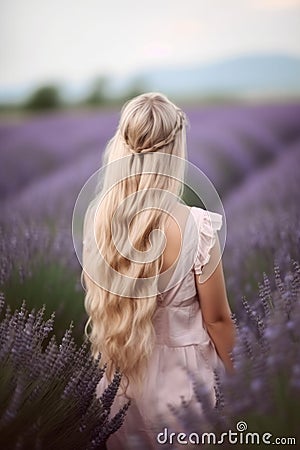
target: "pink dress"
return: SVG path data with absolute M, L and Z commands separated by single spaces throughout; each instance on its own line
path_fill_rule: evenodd
M 188 368 L 203 382 L 208 390 L 213 405 L 215 401 L 214 380 L 213 368 L 224 370 L 223 364 L 216 351 L 214 344 L 209 336 L 204 324 L 195 283 L 195 275 L 201 274 L 203 266 L 209 261 L 211 249 L 215 242 L 215 231 L 220 229 L 222 225 L 222 217 L 219 213 L 209 212 L 197 207 L 192 207 L 184 229 L 182 246 L 180 255 L 167 287 L 172 286 L 168 290 L 158 295 L 158 305 L 153 321 L 156 333 L 156 344 L 149 362 L 148 376 L 144 381 L 143 392 L 141 397 L 134 396 L 134 389 L 127 391 L 133 396 L 123 424 L 120 429 L 109 437 L 106 444 L 107 450 L 158 449 L 163 447 L 157 442 L 157 434 L 163 431 L 164 426 L 171 425 L 177 430 L 176 422 L 167 405 L 168 403 L 176 407 L 180 406 L 182 397 L 188 404 L 194 404 L 201 415 L 201 407 L 194 394 L 192 382 L 184 368 Z M 127 400 L 121 396 L 117 396 L 112 407 L 110 417 L 113 417 Z M 104 375 L 97 388 L 97 394 L 99 397 L 107 385 L 107 381 Z

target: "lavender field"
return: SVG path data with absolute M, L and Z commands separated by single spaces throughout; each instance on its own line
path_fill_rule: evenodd
M 297 429 L 294 416 L 300 397 L 299 333 L 300 301 L 300 171 L 300 104 L 281 104 L 283 105 L 225 106 L 185 108 L 191 125 L 188 136 L 188 159 L 201 169 L 213 182 L 224 204 L 228 229 L 223 261 L 229 300 L 239 325 L 240 339 L 235 350 L 239 372 L 235 377 L 236 390 L 227 381 L 220 396 L 220 403 L 227 399 L 224 418 L 245 418 L 257 430 L 295 434 Z M 79 345 L 83 339 L 83 329 L 86 318 L 83 306 L 83 292 L 80 282 L 80 267 L 72 244 L 71 223 L 74 204 L 81 188 L 90 175 L 99 167 L 102 151 L 117 126 L 118 113 L 114 111 L 95 111 L 91 112 L 65 112 L 22 119 L 15 122 L 3 118 L 0 127 L 0 203 L 1 207 L 0 228 L 0 289 L 12 310 L 19 309 L 24 299 L 28 308 L 39 308 L 45 303 L 48 315 L 55 311 L 56 317 L 53 331 L 60 339 L 72 320 L 74 324 L 73 335 Z

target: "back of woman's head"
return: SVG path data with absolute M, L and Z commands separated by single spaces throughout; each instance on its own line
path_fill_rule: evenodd
M 184 116 L 181 110 L 173 105 L 164 95 L 153 93 L 141 95 L 132 100 L 125 105 L 123 109 L 120 124 L 120 131 L 129 150 L 138 153 L 150 151 L 162 150 L 167 147 L 167 151 L 173 149 L 181 154 L 183 149 L 178 146 L 167 146 L 173 144 L 176 139 L 177 133 L 183 128 L 184 122 Z
M 186 151 L 184 143 L 186 118 L 182 110 L 175 105 L 165 96 L 159 93 L 146 93 L 138 96 L 125 103 L 122 109 L 118 128 L 116 133 L 111 142 L 118 145 L 118 151 L 112 151 L 110 144 L 106 152 L 107 162 L 132 152 L 136 154 L 154 152 L 172 153 L 179 157 L 186 158 Z
M 175 202 L 182 193 L 186 154 L 185 128 L 186 120 L 184 113 L 163 95 L 158 93 L 147 93 L 134 98 L 124 105 L 116 133 L 108 144 L 102 161 L 105 167 L 104 177 L 99 182 L 99 192 L 87 210 L 84 227 L 83 268 L 82 277 L 86 291 L 85 307 L 89 317 L 87 325 L 91 324 L 91 332 L 88 336 L 92 345 L 92 352 L 95 357 L 101 352 L 101 362 L 107 364 L 107 374 L 111 380 L 114 369 L 119 368 L 128 382 L 135 382 L 135 389 L 139 389 L 154 345 L 155 334 L 152 319 L 157 307 L 158 277 L 162 267 L 162 252 L 164 245 L 160 231 L 164 232 L 167 219 Z

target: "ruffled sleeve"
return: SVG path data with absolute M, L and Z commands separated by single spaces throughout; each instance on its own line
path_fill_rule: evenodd
M 205 210 L 201 208 L 194 208 L 197 213 L 197 226 L 199 235 L 198 238 L 198 243 L 197 250 L 195 258 L 194 267 L 194 272 L 198 275 L 202 274 L 203 267 L 209 262 L 210 256 L 210 252 L 216 241 L 216 231 L 221 229 L 222 225 L 222 216 L 221 214 Z

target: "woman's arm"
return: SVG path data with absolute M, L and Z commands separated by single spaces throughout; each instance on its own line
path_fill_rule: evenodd
M 203 268 L 202 275 L 196 275 L 196 284 L 203 318 L 205 326 L 227 371 L 231 373 L 235 372 L 229 354 L 233 349 L 235 338 L 235 327 L 231 317 L 231 312 L 227 297 L 219 241 L 216 234 L 216 242 L 210 253 L 210 260 Z M 206 279 L 211 272 L 212 274 Z M 216 268 L 213 273 L 214 266 Z

